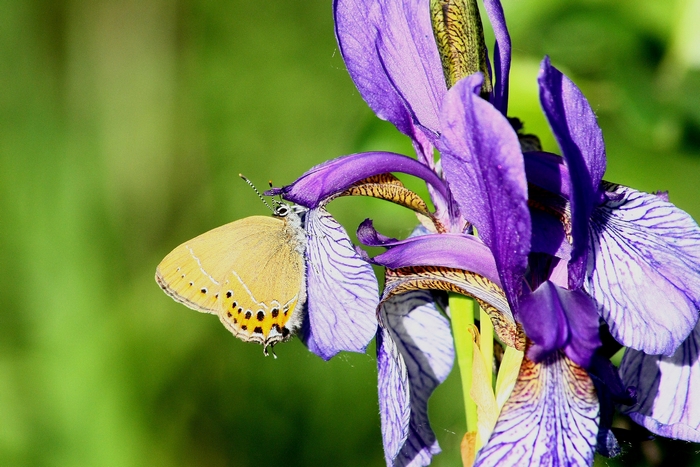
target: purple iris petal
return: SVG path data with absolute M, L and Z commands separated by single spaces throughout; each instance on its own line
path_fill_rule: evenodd
M 429 397 L 437 386 L 445 380 L 451 371 L 454 359 L 454 350 L 449 321 L 438 311 L 429 292 L 415 291 L 393 297 L 380 307 L 380 331 L 378 341 L 379 396 L 385 454 L 388 466 L 427 466 L 433 456 L 441 451 L 429 423 L 427 410 Z
M 598 188 L 606 168 L 605 148 L 601 129 L 598 125 L 596 117 L 585 97 L 573 82 L 552 65 L 546 56 L 542 63 L 538 80 L 540 88 L 540 101 L 551 127 L 560 147 L 570 175 L 572 192 L 570 197 L 573 247 L 570 262 L 570 285 L 572 289 L 579 288 L 583 284 L 585 270 L 587 246 L 587 227 L 592 210 L 599 199 Z
M 364 99 L 380 118 L 390 121 L 402 132 L 413 138 L 417 131 L 415 125 L 426 128 L 429 134 L 438 134 L 438 110 L 446 87 L 440 59 L 433 35 L 428 4 L 420 0 L 335 0 L 334 7 L 337 40 L 348 71 Z
M 370 225 L 365 221 L 358 230 L 358 239 L 367 246 L 384 246 L 389 250 L 373 258 L 373 262 L 392 269 L 413 266 L 436 266 L 466 270 L 480 275 L 500 286 L 500 282 L 492 254 L 486 245 L 474 236 L 451 234 L 440 234 L 416 236 L 403 240 L 392 240 L 385 237 L 379 238 L 370 235 Z M 382 240 L 375 244 L 374 240 Z
M 566 239 L 564 227 L 559 219 L 549 213 L 540 210 L 532 207 L 530 211 L 532 222 L 531 252 L 545 253 L 568 261 L 571 253 L 571 247 Z
M 352 245 L 344 228 L 324 209 L 312 209 L 307 212 L 306 226 L 308 242 L 307 247 L 307 286 L 308 328 L 303 337 L 308 348 L 321 357 L 327 360 L 342 350 L 349 351 L 364 352 L 367 345 L 377 331 L 376 308 L 378 304 L 378 285 L 371 266 L 359 257 Z
M 598 402 L 593 384 L 585 370 L 574 364 L 558 351 L 540 363 L 534 363 L 526 358 L 523 362 L 518 379 L 511 395 L 502 410 L 494 430 L 487 444 L 478 452 L 475 467 L 502 465 L 557 466 L 592 466 L 599 417 Z
M 484 6 L 494 31 L 496 42 L 494 50 L 494 63 L 496 82 L 494 88 L 494 99 L 493 104 L 503 115 L 507 115 L 509 83 L 509 74 L 511 58 L 511 41 L 506 24 L 502 5 L 499 0 L 484 0 Z
M 339 157 L 313 167 L 293 183 L 285 187 L 268 190 L 265 194 L 274 195 L 281 195 L 287 200 L 309 208 L 315 208 L 330 196 L 340 193 L 355 183 L 369 177 L 390 172 L 401 172 L 421 178 L 433 187 L 443 198 L 447 198 L 447 189 L 444 183 L 431 169 L 412 158 L 400 154 L 385 152 L 365 152 Z
M 568 169 L 564 164 L 564 159 L 559 155 L 543 152 L 527 152 L 523 154 L 527 181 L 553 193 L 560 195 L 569 200 L 571 191 L 569 174 Z
M 583 188 L 592 195 L 597 191 L 606 169 L 606 158 L 604 142 L 601 129 L 598 125 L 596 116 L 587 100 L 580 90 L 573 82 L 550 63 L 549 57 L 545 57 L 542 62 L 538 80 L 540 88 L 540 101 L 557 140 L 570 171 L 575 172 L 575 177 L 582 177 L 571 182 L 581 183 Z M 587 186 L 583 186 L 583 180 L 588 182 Z
M 620 366 L 621 377 L 625 384 L 637 387 L 638 400 L 636 404 L 625 409 L 632 419 L 652 432 L 662 436 L 696 442 L 700 442 L 700 398 L 696 395 L 700 389 L 700 324 L 693 331 L 672 356 L 648 355 L 642 352 L 630 349 L 626 351 Z
M 696 325 L 700 303 L 700 228 L 688 214 L 657 196 L 618 185 L 609 196 L 609 200 L 595 209 L 591 218 L 590 231 L 591 242 L 588 263 L 587 282 L 583 285 L 597 303 L 601 315 L 609 325 L 611 334 L 623 345 L 652 354 L 672 355 Z
M 582 290 L 571 291 L 557 286 L 550 281 L 546 281 L 533 292 L 525 296 L 521 301 L 519 315 L 526 333 L 533 343 L 528 352 L 528 357 L 538 362 L 554 351 L 562 349 L 573 362 L 585 368 L 589 366 L 593 354 L 600 345 L 600 338 L 598 332 L 598 316 L 594 303 Z
M 527 256 L 530 250 L 531 221 L 527 203 L 528 194 L 523 159 L 517 136 L 507 119 L 490 104 L 475 94 L 484 79 L 479 73 L 460 80 L 447 94 L 441 117 L 443 134 L 439 143 L 445 175 L 462 214 L 475 225 L 480 236 L 493 252 L 504 289 L 511 304 L 515 306 L 522 287 L 522 280 L 527 267 Z

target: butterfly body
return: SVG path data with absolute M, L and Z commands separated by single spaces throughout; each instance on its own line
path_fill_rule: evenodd
M 304 258 L 306 239 L 301 218 L 289 205 L 281 204 L 276 207 L 274 217 L 254 216 L 235 221 L 207 232 L 177 247 L 162 260 L 156 271 L 156 280 L 163 290 L 174 299 L 197 311 L 217 314 L 224 325 L 239 339 L 263 344 L 266 354 L 268 347 L 291 338 L 301 325 L 303 308 L 306 298 L 306 274 Z

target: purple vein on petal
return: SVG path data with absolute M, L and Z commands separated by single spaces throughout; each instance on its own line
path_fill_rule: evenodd
M 671 355 L 696 325 L 700 303 L 700 228 L 688 214 L 658 196 L 615 185 L 608 194 L 610 200 L 595 209 L 591 218 L 587 276 L 584 288 L 594 299 L 604 320 L 608 323 L 612 335 L 623 345 L 652 354 Z
M 597 396 L 591 379 L 583 369 L 572 362 L 558 351 L 540 363 L 535 363 L 524 357 L 516 384 L 498 419 L 496 426 L 488 442 L 477 454 L 475 467 L 483 467 L 496 465 L 532 467 L 547 466 L 592 466 L 598 428 L 599 412 Z
M 369 342 L 375 334 L 377 326 L 376 317 L 376 308 L 378 304 L 378 285 L 371 266 L 359 257 L 343 227 L 324 209 L 312 209 L 307 212 L 307 301 L 309 326 L 304 338 L 309 349 L 326 360 L 341 351 L 364 352 Z
M 620 368 L 621 377 L 625 385 L 637 387 L 637 404 L 622 409 L 635 421 L 657 435 L 700 443 L 700 399 L 696 396 L 700 388 L 700 323 L 672 356 L 649 355 L 629 348 L 623 358 Z
M 441 451 L 428 421 L 428 400 L 435 388 L 445 380 L 451 371 L 454 359 L 454 350 L 449 322 L 436 307 L 430 292 L 415 291 L 393 297 L 382 304 L 380 311 L 380 327 L 381 341 L 379 345 L 380 404 L 387 462 L 389 466 L 427 466 L 433 456 Z M 405 389 L 408 385 L 408 400 L 405 399 Z M 408 425 L 406 421 L 407 406 L 408 404 Z

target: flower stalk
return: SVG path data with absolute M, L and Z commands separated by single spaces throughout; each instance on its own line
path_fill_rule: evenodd
M 473 326 L 478 306 L 475 300 L 459 294 L 449 294 L 449 304 L 451 323 L 455 344 L 455 350 L 460 371 L 466 417 L 466 432 L 477 431 L 477 407 L 470 394 L 472 385 L 474 344 L 474 340 L 469 328 Z
M 488 374 L 488 380 L 492 387 L 495 383 L 493 370 L 494 346 L 494 328 L 490 318 L 486 312 L 478 306 L 478 302 L 474 301 L 474 306 L 479 307 L 480 329 L 480 349 L 483 357 L 486 370 Z

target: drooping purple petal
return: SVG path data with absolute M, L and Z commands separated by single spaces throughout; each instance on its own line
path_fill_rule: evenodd
M 585 255 L 587 251 L 587 227 L 592 210 L 599 200 L 598 188 L 606 168 L 605 148 L 602 134 L 595 115 L 586 99 L 576 85 L 551 64 L 547 56 L 542 62 L 538 80 L 540 88 L 540 101 L 551 127 L 560 147 L 569 172 L 572 191 L 570 195 L 573 248 L 570 263 L 570 284 L 572 289 L 580 287 L 582 283 L 586 261 Z
M 401 131 L 411 137 L 424 127 L 431 136 L 438 134 L 438 112 L 446 87 L 440 59 L 433 35 L 428 4 L 420 0 L 334 0 L 334 10 L 337 40 L 348 71 L 364 99 L 380 118 L 390 121 Z
M 696 325 L 700 303 L 700 228 L 688 214 L 655 195 L 643 193 L 623 186 L 611 186 L 608 193 L 610 199 L 595 209 L 591 217 L 589 255 L 585 288 L 597 303 L 600 313 L 609 326 L 611 334 L 623 345 L 652 354 L 672 355 Z
M 382 246 L 390 249 L 386 252 L 374 257 L 373 262 L 392 269 L 413 266 L 436 266 L 466 270 L 480 275 L 500 286 L 500 282 L 493 257 L 487 246 L 477 238 L 469 235 L 445 234 L 423 235 L 400 240 L 391 241 L 386 237 L 382 239 L 371 236 L 371 226 L 366 220 L 358 230 L 358 239 L 367 246 Z M 374 243 L 374 239 L 383 241 Z
M 569 360 L 559 351 L 538 364 L 524 357 L 518 379 L 511 395 L 502 410 L 495 428 L 488 442 L 477 454 L 475 467 L 498 466 L 590 466 L 593 462 L 599 414 L 598 402 L 593 384 L 586 371 Z
M 303 338 L 309 349 L 324 359 L 328 360 L 340 351 L 364 352 L 368 344 L 377 331 L 376 308 L 379 302 L 377 281 L 370 265 L 359 257 L 343 227 L 324 209 L 312 209 L 307 212 L 306 224 L 307 236 L 307 291 L 308 327 Z
M 281 195 L 287 200 L 309 208 L 315 208 L 330 196 L 340 193 L 355 183 L 369 177 L 390 172 L 400 172 L 419 177 L 435 188 L 437 192 L 446 199 L 448 195 L 444 182 L 429 168 L 416 160 L 400 154 L 385 152 L 367 152 L 343 156 L 327 161 L 312 168 L 290 185 L 280 188 L 273 188 L 265 193 L 271 195 Z
M 623 357 L 620 368 L 621 377 L 624 383 L 636 387 L 638 399 L 636 404 L 623 409 L 634 421 L 642 425 L 650 431 L 661 436 L 696 442 L 700 442 L 700 398 L 698 394 L 700 390 L 700 324 L 694 330 L 675 352 L 672 356 L 648 355 L 639 351 L 628 349 Z
M 491 105 L 474 93 L 481 85 L 483 78 L 479 73 L 460 80 L 447 94 L 441 116 L 443 134 L 438 146 L 441 151 L 444 171 L 462 215 L 475 225 L 480 236 L 493 252 L 499 271 L 500 278 L 510 302 L 515 306 L 522 287 L 522 281 L 527 265 L 527 256 L 530 250 L 531 221 L 527 203 L 527 186 L 522 155 L 517 136 L 507 119 Z
M 446 379 L 450 372 L 454 361 L 454 350 L 449 321 L 438 310 L 429 292 L 415 291 L 393 297 L 381 305 L 380 312 L 380 337 L 378 341 L 379 395 L 385 453 L 388 466 L 427 466 L 433 456 L 441 451 L 428 421 L 428 399 L 436 387 Z
M 493 105 L 505 116 L 507 115 L 509 84 L 509 76 L 511 57 L 511 41 L 505 20 L 505 16 L 503 10 L 500 0 L 484 0 L 484 6 L 494 31 L 496 42 L 494 49 L 494 63 L 495 73 L 494 98 Z
M 528 352 L 528 356 L 535 361 L 540 361 L 554 351 L 561 349 L 574 363 L 585 368 L 589 366 L 593 354 L 600 345 L 600 338 L 598 332 L 598 315 L 592 300 L 580 290 L 571 291 L 557 286 L 550 281 L 546 281 L 534 291 L 523 298 L 520 305 L 520 317 L 527 336 L 534 342 Z

